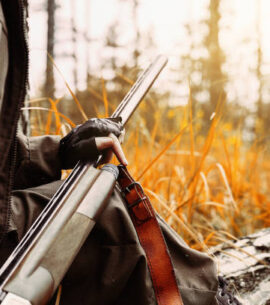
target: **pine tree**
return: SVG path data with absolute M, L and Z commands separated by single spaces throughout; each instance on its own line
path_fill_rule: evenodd
M 211 115 L 215 110 L 218 102 L 220 98 L 225 99 L 226 97 L 224 86 L 226 82 L 226 74 L 222 71 L 222 66 L 225 61 L 225 56 L 221 48 L 219 40 L 220 27 L 219 24 L 221 18 L 220 9 L 220 0 L 209 0 L 208 11 L 210 16 L 205 20 L 200 20 L 196 25 L 194 22 L 186 24 L 185 28 L 189 43 L 186 53 L 181 57 L 181 67 L 182 75 L 180 81 L 189 79 L 190 90 L 191 94 L 193 114 L 199 109 L 203 109 L 204 117 L 203 131 L 207 132 L 210 122 Z M 202 38 L 199 42 L 196 36 L 198 35 L 197 30 L 200 29 Z
M 73 61 L 73 75 L 74 87 L 75 91 L 77 91 L 78 85 L 78 75 L 77 71 L 78 65 L 78 59 L 76 49 L 77 51 L 77 30 L 75 21 L 76 9 L 76 2 L 77 1 L 73 0 L 71 2 L 72 15 L 71 13 L 71 31 L 72 49 L 72 54 L 71 54 Z
M 257 58 L 256 75 L 259 83 L 258 90 L 257 109 L 257 115 L 259 120 L 261 121 L 263 118 L 263 103 L 262 92 L 263 88 L 262 77 L 261 69 L 262 65 L 262 53 L 261 40 L 260 21 L 260 20 L 261 1 L 257 0 L 257 49 L 256 54 L 257 52 Z
M 225 94 L 224 85 L 226 78 L 226 76 L 222 70 L 222 66 L 225 61 L 225 56 L 221 48 L 219 40 L 219 36 L 220 30 L 219 23 L 221 18 L 220 9 L 220 0 L 210 0 L 209 7 L 209 18 L 205 22 L 208 28 L 208 33 L 204 40 L 204 45 L 208 52 L 208 58 L 204 62 L 203 68 L 204 74 L 204 78 L 207 83 L 207 87 L 209 91 L 209 101 L 210 111 L 214 111 L 217 103 L 220 98 L 225 98 Z
M 45 96 L 47 96 L 51 98 L 54 98 L 55 92 L 55 82 L 54 78 L 53 65 L 51 59 L 52 58 L 54 58 L 54 54 L 55 34 L 55 17 L 56 5 L 55 0 L 47 0 L 47 14 L 48 18 L 47 25 L 48 23 L 47 32 L 47 51 L 48 57 L 47 55 L 46 70 L 46 76 L 44 88 L 44 92 Z

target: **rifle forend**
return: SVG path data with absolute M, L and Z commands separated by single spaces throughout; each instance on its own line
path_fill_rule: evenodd
M 11 278 L 4 287 L 5 291 L 19 296 L 30 301 L 32 305 L 46 304 L 52 296 L 84 242 L 94 226 L 98 217 L 104 208 L 108 198 L 112 193 L 118 174 L 118 170 L 116 166 L 112 165 L 106 165 L 100 170 L 90 167 L 88 174 L 83 176 L 76 184 L 76 190 L 70 193 L 65 200 L 64 207 L 58 211 L 54 218 L 46 228 L 43 233 L 18 267 Z M 3 304 L 12 304 L 8 303 L 4 300 Z

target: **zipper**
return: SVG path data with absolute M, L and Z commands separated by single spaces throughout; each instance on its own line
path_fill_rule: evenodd
M 17 109 L 16 117 L 15 122 L 16 126 L 14 138 L 13 137 L 12 154 L 10 164 L 10 171 L 8 189 L 8 198 L 7 215 L 7 219 L 5 228 L 4 233 L 2 239 L 6 235 L 11 224 L 12 210 L 11 206 L 12 202 L 11 192 L 14 186 L 15 171 L 15 167 L 17 155 L 17 143 L 18 127 L 18 123 L 20 115 L 20 110 L 23 105 L 26 94 L 28 84 L 29 70 L 29 50 L 28 43 L 26 37 L 27 33 L 26 28 L 26 20 L 24 14 L 25 13 L 24 9 L 24 5 L 22 0 L 17 0 L 19 8 L 19 15 L 20 35 L 22 35 L 23 44 L 24 52 L 24 75 L 23 86 L 21 90 L 21 96 L 19 100 L 19 105 Z

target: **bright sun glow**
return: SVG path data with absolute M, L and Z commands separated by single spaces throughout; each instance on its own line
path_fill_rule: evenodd
M 111 0 L 76 0 L 72 7 L 72 1 L 58 0 L 59 8 L 57 12 L 57 25 L 56 52 L 55 61 L 65 76 L 69 84 L 73 84 L 72 73 L 72 61 L 70 57 L 70 51 L 72 47 L 70 39 L 70 19 L 71 13 L 75 15 L 76 26 L 79 33 L 76 53 L 79 58 L 78 74 L 79 80 L 79 88 L 83 90 L 85 74 L 86 49 L 83 36 L 86 31 L 90 41 L 88 57 L 91 71 L 97 75 L 104 73 L 101 67 L 112 55 L 112 50 L 104 50 L 104 41 L 110 25 L 118 21 L 119 41 L 120 47 L 119 52 L 122 61 L 129 62 L 130 47 L 134 42 L 135 37 L 133 20 L 130 2 Z M 270 1 L 260 0 L 260 6 L 258 0 L 227 0 L 222 2 L 221 8 L 222 12 L 220 43 L 226 55 L 226 64 L 225 69 L 229 77 L 228 87 L 230 88 L 228 98 L 232 101 L 239 99 L 239 102 L 252 106 L 257 97 L 256 89 L 258 85 L 251 73 L 256 64 L 256 57 L 254 53 L 257 46 L 257 41 L 260 36 L 263 54 L 263 62 L 262 71 L 266 85 L 269 81 L 270 57 L 270 20 L 269 16 L 270 6 Z M 142 41 L 139 47 L 142 53 L 140 64 L 145 67 L 154 54 L 163 53 L 169 57 L 169 70 L 179 69 L 179 57 L 185 52 L 190 40 L 185 31 L 184 24 L 193 23 L 200 39 L 202 32 L 199 21 L 207 17 L 208 0 L 195 0 L 191 1 L 179 0 L 140 0 L 139 3 L 137 24 L 141 32 L 148 35 L 153 41 L 155 47 L 148 48 L 147 41 Z M 44 12 L 39 10 L 38 6 L 42 1 L 30 1 L 30 23 L 31 69 L 32 95 L 36 95 L 43 79 L 45 67 L 46 49 L 46 16 Z M 159 86 L 169 87 L 173 92 L 172 96 L 175 100 L 170 103 L 186 103 L 188 91 L 188 74 L 181 85 L 176 87 L 173 83 L 174 76 L 170 71 L 162 75 Z M 62 96 L 67 91 L 60 77 L 57 81 L 57 93 Z

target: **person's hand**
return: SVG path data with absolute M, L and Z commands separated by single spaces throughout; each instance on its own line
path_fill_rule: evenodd
M 101 153 L 103 156 L 103 163 L 109 162 L 113 154 L 114 153 L 118 159 L 123 165 L 127 165 L 127 161 L 119 141 L 118 138 L 123 131 L 123 127 L 119 118 L 113 119 L 99 119 L 95 118 L 89 120 L 83 124 L 76 127 L 66 136 L 60 141 L 60 147 L 59 152 L 62 163 L 62 169 L 68 169 L 73 168 L 79 160 L 85 161 L 95 161 Z

